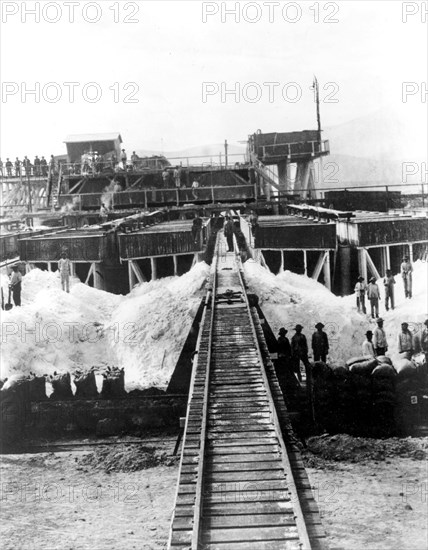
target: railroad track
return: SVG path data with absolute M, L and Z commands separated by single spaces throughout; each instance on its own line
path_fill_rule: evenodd
M 325 536 L 305 472 L 287 422 L 285 407 L 272 366 L 255 309 L 250 307 L 238 258 L 234 253 L 225 253 L 224 238 L 221 233 L 217 238 L 216 248 L 198 342 L 198 354 L 193 370 L 175 505 L 168 546 L 172 550 L 228 550 L 327 549 Z

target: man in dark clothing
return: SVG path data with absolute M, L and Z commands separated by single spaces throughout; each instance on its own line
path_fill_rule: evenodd
M 14 265 L 12 268 L 12 273 L 10 277 L 10 290 L 11 288 L 14 303 L 17 307 L 21 306 L 21 294 L 22 280 L 22 276 L 18 269 L 18 266 Z
M 16 156 L 15 165 L 15 176 L 18 177 L 21 175 L 21 161 Z
M 275 366 L 275 370 L 281 389 L 285 396 L 285 392 L 287 384 L 287 379 L 291 374 L 291 348 L 290 343 L 287 337 L 286 338 L 287 331 L 283 326 L 279 331 L 277 342 L 277 359 L 278 360 L 274 361 Z
M 41 170 L 43 178 L 44 177 L 46 177 L 48 172 L 47 167 L 47 162 L 44 156 L 43 155 L 40 161 Z
M 197 244 L 200 239 L 201 230 L 203 225 L 202 220 L 199 215 L 199 213 L 196 213 L 192 224 L 192 228 L 191 230 L 193 239 L 195 244 Z
M 328 354 L 329 348 L 329 344 L 327 334 L 323 331 L 324 325 L 320 322 L 315 325 L 315 327 L 317 330 L 312 336 L 312 348 L 314 356 L 314 361 L 321 361 L 325 362 Z
M 22 164 L 25 170 L 25 175 L 27 176 L 31 176 L 31 165 L 30 161 L 27 156 L 25 156 Z
M 234 244 L 233 240 L 234 230 L 234 224 L 232 219 L 228 216 L 226 216 L 226 219 L 224 225 L 224 234 L 226 238 L 228 246 L 228 251 L 233 253 L 234 249 Z
M 295 371 L 300 382 L 302 379 L 300 368 L 300 361 L 302 361 L 305 367 L 307 381 L 307 385 L 311 377 L 311 369 L 310 364 L 308 358 L 308 348 L 307 341 L 305 336 L 302 332 L 303 326 L 298 323 L 295 328 L 296 334 L 292 337 L 291 342 L 291 350 L 293 367 L 294 373 Z
M 5 163 L 7 175 L 8 177 L 12 177 L 12 169 L 13 165 L 9 158 L 7 158 L 6 163 Z
M 283 364 L 290 361 L 291 355 L 291 348 L 290 343 L 286 335 L 288 331 L 283 327 L 279 331 L 279 336 L 277 341 L 278 345 L 278 361 Z
M 41 162 L 37 155 L 36 156 L 33 163 L 34 167 L 34 175 L 36 176 L 40 176 L 40 168 Z

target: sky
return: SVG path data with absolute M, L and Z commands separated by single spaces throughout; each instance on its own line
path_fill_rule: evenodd
M 323 2 L 269 2 L 139 1 L 135 2 L 102 0 L 95 2 L 1 1 L 1 100 L 0 155 L 3 160 L 7 157 L 61 154 L 65 152 L 64 140 L 68 134 L 120 132 L 127 150 L 142 149 L 172 151 L 214 143 L 239 143 L 256 131 L 291 131 L 317 127 L 312 85 L 314 73 L 319 80 L 322 123 L 329 128 L 379 111 L 406 127 L 406 147 L 418 157 L 426 155 L 427 131 L 427 22 L 422 10 L 423 3 L 379 0 Z M 403 101 L 403 87 L 408 93 Z

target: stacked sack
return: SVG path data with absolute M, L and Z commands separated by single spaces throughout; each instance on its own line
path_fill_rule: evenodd
M 391 358 L 384 356 L 377 356 L 378 366 L 371 372 L 372 386 L 373 420 L 373 425 L 375 429 L 376 435 L 390 436 L 394 431 L 394 409 L 396 398 L 395 392 L 396 376 L 396 372 L 392 365 Z
M 417 423 L 418 407 L 423 394 L 427 392 L 427 378 L 425 372 L 425 356 L 422 354 L 416 355 L 412 360 L 410 352 L 403 352 L 396 355 L 391 358 L 392 364 L 397 373 L 396 378 L 395 396 L 396 396 L 395 420 L 399 431 L 405 433 L 412 429 L 413 425 Z
M 333 372 L 331 368 L 321 361 L 314 362 L 312 369 L 313 393 L 313 399 L 314 413 L 316 421 L 321 423 L 325 429 L 331 433 L 335 431 L 334 419 L 335 417 L 335 407 L 334 398 L 332 390 Z
M 376 358 L 369 358 L 364 356 L 350 358 L 346 363 L 346 368 L 348 368 L 350 373 L 350 381 L 353 405 L 353 409 L 352 414 L 349 419 L 349 428 L 352 433 L 363 434 L 367 434 L 368 430 L 373 426 L 373 412 L 372 389 L 371 374 L 378 365 Z

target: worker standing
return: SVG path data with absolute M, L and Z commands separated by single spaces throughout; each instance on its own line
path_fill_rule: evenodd
M 302 379 L 300 368 L 300 361 L 302 361 L 305 367 L 307 383 L 308 385 L 311 378 L 311 369 L 310 364 L 308 358 L 308 347 L 306 337 L 302 332 L 303 326 L 299 324 L 297 324 L 294 329 L 296 333 L 291 340 L 291 349 L 293 369 L 296 374 L 300 382 Z
M 408 323 L 404 321 L 401 325 L 401 331 L 398 336 L 398 349 L 399 353 L 407 352 L 408 355 L 410 355 L 409 360 L 413 354 L 413 338 L 411 333 L 408 329 Z
M 394 307 L 394 291 L 395 279 L 390 269 L 386 269 L 386 274 L 383 281 L 385 290 L 385 308 L 387 312 L 389 309 L 389 301 L 393 311 Z
M 412 298 L 412 276 L 413 268 L 408 256 L 405 256 L 401 264 L 400 268 L 401 274 L 403 281 L 404 286 L 405 298 Z
M 363 356 L 368 357 L 375 357 L 375 352 L 372 340 L 373 334 L 374 333 L 370 330 L 366 332 L 366 340 L 363 342 L 362 347 L 362 352 Z
M 127 170 L 127 155 L 125 149 L 122 149 L 121 153 L 120 158 L 124 172 L 125 171 Z
M 200 244 L 200 239 L 203 222 L 201 218 L 200 217 L 198 212 L 195 212 L 195 217 L 192 224 L 192 228 L 191 230 L 193 239 L 195 244 Z
M 224 234 L 226 238 L 228 246 L 228 252 L 233 252 L 234 250 L 234 244 L 233 237 L 235 229 L 233 221 L 230 216 L 226 216 L 225 222 L 224 225 Z
M 22 276 L 18 269 L 17 264 L 12 267 L 12 273 L 11 273 L 9 286 L 12 292 L 13 299 L 14 303 L 17 307 L 21 306 L 21 298 L 22 280 Z
M 371 312 L 371 317 L 373 318 L 378 317 L 379 313 L 379 307 L 380 293 L 378 285 L 377 285 L 375 277 L 372 277 L 367 288 L 367 296 L 370 302 Z
M 71 268 L 71 263 L 67 256 L 65 252 L 61 254 L 61 258 L 58 263 L 58 267 L 60 274 L 62 290 L 65 290 L 69 294 L 69 287 Z
M 425 355 L 425 370 L 427 373 L 428 369 L 428 319 L 424 321 L 425 328 L 422 330 L 421 339 L 421 348 Z
M 314 357 L 314 361 L 320 361 L 326 362 L 327 357 L 329 349 L 329 344 L 327 334 L 322 330 L 325 325 L 320 322 L 315 325 L 315 328 L 318 330 L 312 334 L 312 348 Z
M 354 290 L 356 294 L 356 302 L 358 311 L 359 313 L 361 309 L 364 314 L 366 314 L 365 297 L 366 290 L 367 288 L 365 282 L 364 284 L 364 279 L 361 275 L 357 280 Z
M 373 345 L 375 352 L 376 356 L 384 356 L 388 348 L 387 340 L 385 331 L 383 327 L 383 319 L 378 317 L 377 322 L 377 327 L 374 331 L 373 338 Z

